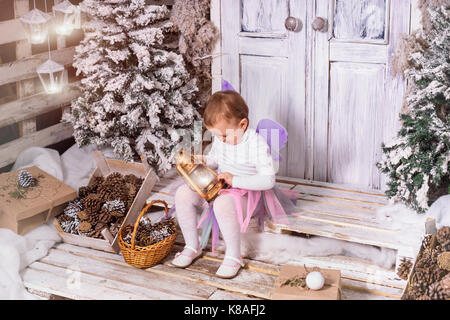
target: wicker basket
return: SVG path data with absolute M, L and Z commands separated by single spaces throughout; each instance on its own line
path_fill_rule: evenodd
M 125 226 L 120 229 L 118 235 L 118 240 L 121 251 L 125 261 L 132 266 L 139 268 L 148 268 L 157 264 L 168 255 L 173 247 L 177 234 L 176 232 L 163 240 L 149 246 L 142 247 L 135 245 L 135 238 L 139 224 L 141 218 L 152 205 L 156 203 L 162 203 L 165 207 L 165 214 L 167 217 L 168 209 L 167 202 L 160 200 L 153 200 L 142 209 L 135 223 L 133 233 L 132 232 L 131 244 L 126 243 L 123 239 L 122 232 Z

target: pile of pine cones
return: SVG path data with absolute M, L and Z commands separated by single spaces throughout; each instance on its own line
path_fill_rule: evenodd
M 144 216 L 140 221 L 137 230 L 135 238 L 135 245 L 142 247 L 148 246 L 154 244 L 163 240 L 176 232 L 176 227 L 175 218 L 171 217 L 159 222 L 152 224 L 150 218 Z M 122 237 L 125 243 L 131 244 L 132 235 L 135 226 L 130 224 L 125 226 L 122 232 Z
M 109 174 L 106 178 L 100 176 L 94 178 L 94 182 L 89 186 L 80 187 L 78 193 L 78 197 L 74 200 L 70 202 L 63 212 L 57 218 L 63 230 L 68 233 L 77 234 L 97 238 L 102 238 L 101 231 L 106 228 L 115 237 L 135 197 L 143 182 L 143 179 L 131 174 L 127 175 L 123 175 L 117 172 Z
M 438 230 L 436 237 L 436 244 L 432 246 L 431 236 L 425 237 L 422 243 L 421 253 L 418 258 L 414 267 L 410 280 L 409 288 L 401 298 L 405 300 L 450 300 L 450 227 L 444 226 Z M 402 266 L 400 266 L 399 273 L 401 273 Z

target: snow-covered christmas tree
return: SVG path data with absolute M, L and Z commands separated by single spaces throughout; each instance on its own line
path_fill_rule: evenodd
M 94 144 L 101 146 L 111 146 L 116 154 L 124 160 L 137 160 L 142 155 L 146 155 L 149 162 L 160 175 L 172 166 L 173 150 L 181 138 L 175 130 L 182 128 L 192 129 L 194 121 L 200 118 L 196 105 L 192 101 L 197 90 L 196 82 L 187 71 L 183 58 L 172 44 L 177 41 L 170 18 L 170 10 L 164 5 L 146 5 L 144 0 L 85 0 L 79 5 L 89 18 L 83 27 L 86 36 L 76 48 L 73 65 L 81 76 L 81 96 L 72 102 L 71 110 L 63 115 L 63 121 L 71 123 L 74 128 L 74 138 L 79 146 Z
M 446 4 L 424 7 L 425 13 L 428 20 L 426 27 L 406 38 L 400 47 L 405 59 L 397 58 L 397 69 L 403 72 L 408 82 L 408 89 L 405 98 L 405 104 L 406 112 L 400 114 L 402 126 L 396 138 L 389 143 L 382 145 L 384 154 L 381 162 L 377 163 L 378 168 L 390 178 L 386 195 L 390 198 L 400 201 L 420 213 L 425 212 L 434 201 L 441 195 L 450 193 L 450 174 L 449 169 L 450 153 L 450 6 L 448 0 Z

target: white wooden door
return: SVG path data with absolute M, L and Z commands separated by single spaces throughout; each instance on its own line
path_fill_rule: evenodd
M 375 164 L 381 157 L 381 142 L 390 140 L 397 132 L 399 125 L 398 117 L 405 88 L 404 79 L 392 75 L 390 63 L 400 35 L 409 32 L 410 0 L 221 0 L 222 58 L 222 78 L 228 81 L 239 91 L 249 104 L 252 124 L 264 117 L 269 117 L 285 126 L 289 134 L 287 147 L 282 154 L 284 160 L 277 174 L 309 179 L 361 186 L 376 189 L 384 189 L 385 183 Z M 287 16 L 293 17 L 302 24 L 296 31 L 288 31 L 285 26 Z M 325 27 L 321 28 L 318 18 L 322 18 Z
M 302 5 L 302 0 L 221 0 L 221 11 L 222 49 L 222 77 L 231 83 L 234 88 L 240 92 L 249 105 L 250 113 L 250 125 L 256 127 L 257 121 L 263 118 L 270 118 L 280 123 L 287 129 L 289 136 L 287 145 L 281 153 L 283 160 L 280 164 L 278 174 L 296 177 L 303 177 L 306 163 L 305 116 L 305 56 L 306 40 L 305 33 L 299 24 L 296 30 L 290 31 L 285 28 L 285 21 L 288 16 L 294 16 L 299 23 L 305 22 L 307 8 Z
M 389 141 L 397 132 L 400 124 L 398 117 L 401 108 L 406 82 L 399 76 L 394 78 L 391 68 L 391 61 L 400 36 L 409 32 L 410 0 L 316 0 L 315 10 L 310 17 L 313 20 L 321 17 L 328 20 L 328 30 L 324 32 L 312 30 L 313 64 L 314 77 L 312 85 L 314 118 L 311 130 L 313 151 L 311 155 L 313 172 L 311 176 L 315 180 L 356 185 L 374 189 L 385 189 L 385 178 L 376 167 L 376 162 L 380 160 L 382 155 L 381 143 Z

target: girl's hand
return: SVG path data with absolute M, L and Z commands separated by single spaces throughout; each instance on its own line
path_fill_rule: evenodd
M 218 180 L 224 180 L 228 185 L 232 186 L 232 182 L 233 176 L 231 173 L 227 172 L 222 172 L 224 173 L 220 173 L 217 177 Z
M 205 159 L 203 155 L 194 155 L 194 159 L 196 163 L 201 163 L 205 164 L 206 163 Z

